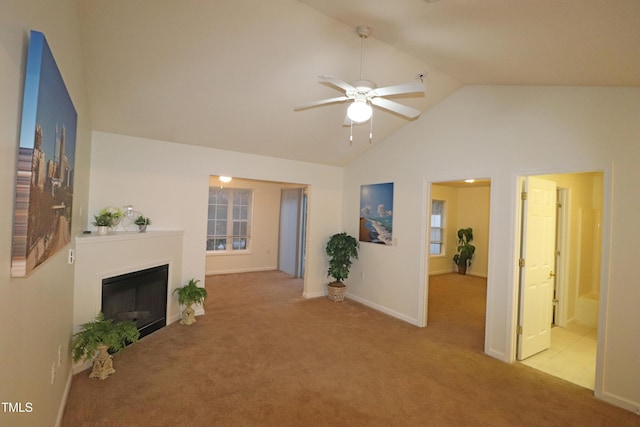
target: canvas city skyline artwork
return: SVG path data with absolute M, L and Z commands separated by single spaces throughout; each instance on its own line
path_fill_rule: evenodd
M 73 194 L 77 114 L 45 37 L 41 32 L 31 31 L 25 81 L 22 122 L 19 146 L 14 215 L 11 272 L 12 277 L 24 277 L 70 242 Z

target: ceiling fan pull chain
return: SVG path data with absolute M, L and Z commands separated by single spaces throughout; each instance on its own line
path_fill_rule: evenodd
M 350 124 L 350 145 L 352 145 L 353 137 L 353 122 L 351 119 Z

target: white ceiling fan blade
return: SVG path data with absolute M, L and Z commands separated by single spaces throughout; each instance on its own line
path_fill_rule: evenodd
M 351 91 L 355 91 L 355 88 L 350 84 L 339 79 L 334 76 L 324 75 L 322 75 L 318 78 L 329 83 L 337 87 L 342 89 L 346 92 Z
M 420 115 L 421 111 L 414 108 L 403 105 L 394 101 L 388 100 L 384 98 L 375 97 L 371 99 L 371 103 L 379 107 L 383 108 L 412 119 L 417 117 Z
M 293 110 L 298 110 L 310 108 L 322 105 L 333 103 L 341 102 L 350 99 L 349 97 L 345 96 L 340 96 L 342 97 L 338 97 L 321 100 L 311 102 L 303 104 L 299 104 L 293 107 L 295 109 Z
M 425 92 L 425 88 L 422 82 L 416 80 L 412 82 L 396 85 L 379 88 L 374 89 L 375 95 L 378 96 L 384 96 L 404 94 L 421 92 Z

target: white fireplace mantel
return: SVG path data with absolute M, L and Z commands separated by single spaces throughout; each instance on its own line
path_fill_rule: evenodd
M 181 285 L 182 256 L 184 231 L 148 231 L 144 233 L 134 232 L 117 232 L 104 236 L 93 234 L 76 235 L 75 241 L 76 255 L 74 297 L 74 327 L 92 320 L 101 309 L 101 292 L 103 279 L 165 264 L 169 264 L 169 282 L 167 308 L 167 324 L 179 319 L 179 306 L 173 290 Z

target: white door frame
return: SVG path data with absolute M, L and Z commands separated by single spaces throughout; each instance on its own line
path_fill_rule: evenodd
M 602 225 L 600 288 L 598 315 L 598 326 L 596 364 L 596 372 L 594 394 L 598 399 L 611 402 L 616 405 L 621 405 L 615 396 L 606 395 L 603 388 L 604 368 L 607 355 L 605 351 L 605 346 L 607 330 L 609 274 L 611 235 L 612 199 L 613 183 L 612 176 L 613 164 L 601 169 L 596 167 L 583 170 L 539 171 L 529 174 L 515 175 L 514 185 L 513 202 L 516 206 L 514 220 L 515 229 L 513 231 L 516 238 L 513 253 L 513 266 L 517 265 L 519 253 L 516 248 L 520 247 L 521 212 L 520 199 L 520 193 L 521 183 L 525 176 L 536 175 L 563 174 L 570 174 L 588 172 L 603 172 Z M 511 317 L 511 324 L 507 326 L 510 351 L 510 362 L 513 363 L 516 359 L 516 344 L 518 315 L 517 310 L 517 300 L 519 296 L 517 275 L 514 274 L 511 299 L 512 304 Z
M 557 298 L 558 300 L 556 324 L 561 327 L 566 327 L 568 322 L 567 314 L 568 292 L 568 259 L 569 223 L 568 212 L 570 212 L 570 190 L 558 187 L 558 203 L 562 204 L 559 210 L 557 231 L 558 233 L 558 249 L 560 252 L 560 257 L 556 257 L 556 278 Z
M 430 235 L 431 193 L 432 185 L 437 185 L 441 183 L 456 181 L 462 181 L 471 177 L 487 179 L 491 182 L 490 186 L 489 205 L 490 209 L 489 216 L 489 235 L 487 260 L 488 264 L 487 279 L 487 292 L 485 318 L 485 342 L 484 349 L 485 353 L 489 353 L 489 338 L 488 334 L 489 328 L 489 312 L 490 308 L 489 297 L 489 293 L 493 291 L 492 280 L 493 276 L 491 263 L 492 259 L 491 246 L 491 232 L 493 228 L 493 211 L 491 208 L 494 202 L 494 193 L 493 188 L 494 176 L 489 173 L 481 173 L 473 173 L 462 176 L 458 175 L 454 176 L 441 177 L 434 179 L 425 179 L 423 182 L 421 244 L 421 252 L 420 256 L 423 261 L 420 271 L 420 283 L 424 284 L 419 289 L 418 300 L 421 302 L 418 307 L 418 321 L 417 326 L 422 327 L 427 326 L 428 308 L 429 270 L 429 245 L 427 241 Z

